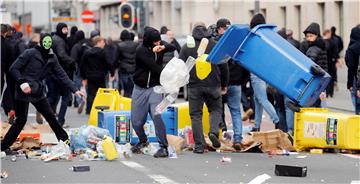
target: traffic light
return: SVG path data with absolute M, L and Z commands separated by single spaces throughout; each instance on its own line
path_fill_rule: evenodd
M 132 29 L 134 25 L 134 14 L 135 14 L 133 5 L 128 3 L 122 3 L 119 7 L 119 20 L 120 27 L 124 28 L 125 29 Z

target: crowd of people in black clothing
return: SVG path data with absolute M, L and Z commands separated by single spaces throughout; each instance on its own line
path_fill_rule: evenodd
M 85 38 L 84 31 L 80 30 L 75 26 L 70 29 L 70 36 L 68 37 L 69 28 L 65 23 L 58 23 L 56 31 L 50 34 L 44 33 L 32 37 L 27 45 L 22 38 L 22 33 L 16 31 L 9 25 L 1 24 L 1 89 L 6 86 L 2 94 L 2 106 L 12 125 L 5 137 L 1 146 L 1 150 L 7 150 L 16 139 L 26 122 L 29 104 L 32 103 L 49 124 L 59 140 L 68 141 L 68 136 L 64 130 L 65 125 L 65 117 L 68 106 L 74 104 L 80 114 L 86 103 L 85 113 L 89 114 L 98 88 L 105 88 L 111 83 L 118 87 L 123 96 L 132 98 L 132 125 L 139 138 L 139 143 L 132 148 L 133 153 L 140 152 L 141 148 L 149 145 L 143 127 L 148 112 L 152 117 L 161 149 L 153 156 L 158 157 L 164 157 L 168 156 L 165 124 L 160 115 L 155 113 L 155 108 L 161 101 L 163 96 L 154 92 L 153 87 L 160 85 L 159 80 L 160 74 L 164 66 L 175 56 L 185 61 L 190 56 L 197 58 L 197 52 L 201 39 L 208 38 L 209 43 L 204 53 L 208 54 L 231 24 L 229 20 L 224 18 L 218 20 L 215 24 L 208 26 L 201 22 L 194 24 L 191 35 L 194 41 L 194 45 L 188 44 L 181 45 L 174 37 L 174 33 L 164 25 L 160 31 L 151 27 L 145 27 L 144 34 L 139 34 L 136 42 L 134 33 L 127 30 L 121 32 L 119 41 L 101 38 L 99 30 L 92 31 L 89 39 Z M 255 123 L 252 131 L 259 131 L 262 118 L 262 109 L 266 110 L 276 127 L 292 135 L 293 131 L 294 112 L 285 105 L 291 100 L 284 96 L 253 74 L 230 60 L 227 64 L 215 65 L 211 64 L 211 70 L 204 79 L 200 79 L 196 71 L 196 66 L 191 70 L 189 84 L 187 85 L 190 114 L 195 144 L 194 153 L 204 153 L 206 147 L 202 127 L 202 109 L 204 102 L 207 106 L 210 114 L 210 126 L 209 137 L 214 147 L 220 147 L 219 130 L 227 131 L 224 109 L 225 103 L 229 107 L 232 120 L 234 148 L 240 151 L 242 138 L 242 121 L 248 121 Z M 327 97 L 333 97 L 337 82 L 337 66 L 339 62 L 340 52 L 344 49 L 342 38 L 335 34 L 337 28 L 326 29 L 321 33 L 319 24 L 313 22 L 303 31 L 305 39 L 301 43 L 292 37 L 293 32 L 284 28 L 277 31 L 281 36 L 331 75 L 332 80 L 327 89 L 313 107 L 321 107 L 321 101 Z M 356 76 L 359 62 L 360 48 L 360 25 L 353 27 L 351 34 L 351 40 L 345 55 L 345 60 L 348 67 L 348 89 L 352 91 L 353 102 L 356 107 L 356 113 L 360 112 L 360 101 L 356 94 L 358 77 Z M 265 18 L 260 14 L 256 14 L 250 22 L 251 29 L 260 24 L 265 24 Z M 242 103 L 244 113 L 240 112 Z M 41 123 L 42 117 L 36 119 Z M 59 111 L 57 108 L 61 98 Z

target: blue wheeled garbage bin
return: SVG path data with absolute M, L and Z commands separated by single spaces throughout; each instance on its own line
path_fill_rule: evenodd
M 241 65 L 248 70 L 253 73 L 285 95 L 300 106 L 310 106 L 318 99 L 321 92 L 325 90 L 331 78 L 329 75 L 310 59 L 276 33 L 274 25 L 262 24 L 251 29 L 246 25 L 232 25 L 225 33 L 208 56 L 207 60 L 214 64 L 219 64 L 224 62 L 227 58 L 231 57 L 236 63 Z

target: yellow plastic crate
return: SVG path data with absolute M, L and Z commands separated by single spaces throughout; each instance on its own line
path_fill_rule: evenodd
M 299 151 L 306 150 L 313 148 L 335 148 L 339 149 L 360 150 L 360 116 L 356 115 L 330 112 L 329 109 L 323 108 L 302 108 L 299 113 L 295 113 L 294 126 L 294 145 L 295 149 Z
M 94 108 L 97 106 L 109 106 L 109 110 L 131 110 L 131 99 L 129 98 L 121 97 L 117 89 L 99 88 L 98 90 L 92 106 L 88 122 L 88 125 L 98 126 L 98 112 L 101 111 Z

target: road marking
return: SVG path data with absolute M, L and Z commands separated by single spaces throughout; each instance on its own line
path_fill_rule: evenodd
M 150 174 L 150 170 L 146 168 L 142 165 L 138 163 L 131 161 L 122 161 L 120 162 L 128 167 L 129 167 L 138 171 L 144 172 L 148 177 L 154 180 L 155 180 L 155 182 L 162 184 L 169 184 L 169 183 L 173 184 L 177 183 L 172 180 L 162 175 L 156 174 Z
M 360 180 L 356 180 L 358 181 L 351 181 L 351 183 L 349 184 L 360 184 Z
M 171 183 L 171 184 L 175 183 L 175 182 L 168 178 L 162 175 L 148 175 L 148 176 L 157 182 L 161 184 L 166 184 Z
M 255 178 L 248 183 L 249 184 L 260 184 L 271 178 L 272 177 L 267 174 L 263 174 L 261 175 L 260 175 Z
M 357 159 L 360 159 L 360 155 L 348 154 L 341 154 L 344 156 Z

